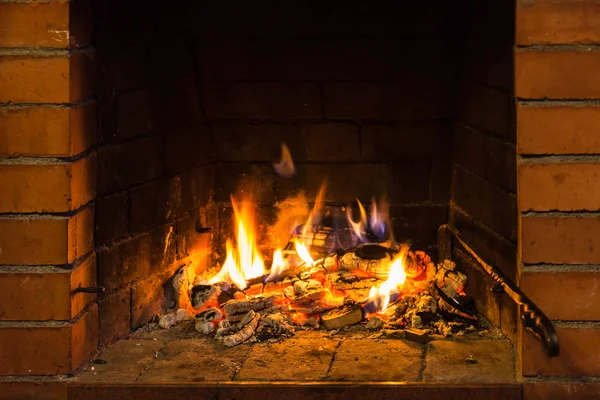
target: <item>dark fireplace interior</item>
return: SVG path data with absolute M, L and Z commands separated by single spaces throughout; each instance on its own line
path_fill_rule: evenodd
M 98 89 L 98 195 L 95 208 L 95 248 L 97 255 L 98 284 L 107 289 L 99 298 L 99 344 L 104 347 L 165 313 L 165 287 L 179 268 L 191 265 L 197 274 L 224 262 L 224 243 L 234 235 L 232 199 L 250 201 L 256 206 L 259 247 L 268 260 L 270 234 L 282 208 L 294 206 L 288 200 L 300 196 L 312 205 L 323 182 L 327 182 L 324 200 L 329 211 L 352 207 L 358 216 L 357 199 L 367 206 L 373 197 L 389 205 L 389 228 L 397 242 L 410 241 L 413 247 L 435 255 L 437 229 L 450 222 L 482 258 L 516 280 L 517 244 L 516 162 L 513 81 L 514 5 L 510 2 L 315 2 L 185 2 L 181 3 L 104 1 L 94 3 L 94 45 L 100 70 Z M 475 299 L 479 312 L 514 343 L 517 329 L 517 308 L 506 295 L 490 292 L 493 282 L 467 253 L 457 248 L 452 255 L 460 270 L 468 276 L 468 293 Z M 282 142 L 288 147 L 295 166 L 295 176 L 283 177 L 274 172 L 273 163 L 280 161 Z

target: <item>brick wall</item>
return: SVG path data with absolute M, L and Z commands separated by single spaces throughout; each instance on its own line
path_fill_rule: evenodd
M 596 299 L 596 284 L 599 278 L 597 245 L 599 203 L 597 199 L 599 153 L 598 140 L 600 85 L 598 78 L 600 31 L 600 3 L 583 0 L 572 2 L 536 1 L 518 1 L 515 58 L 517 109 L 517 133 L 519 212 L 520 217 L 519 244 L 522 263 L 520 267 L 520 284 L 526 292 L 555 323 L 561 346 L 561 356 L 550 361 L 527 334 L 522 334 L 521 354 L 523 376 L 536 379 L 526 379 L 525 393 L 526 399 L 570 398 L 585 398 L 599 391 L 597 383 L 582 383 L 600 375 L 599 364 L 600 354 L 595 343 L 600 334 L 600 314 Z
M 460 87 L 457 102 L 453 150 L 452 182 L 449 220 L 460 230 L 464 237 L 484 260 L 499 268 L 512 279 L 516 280 L 517 245 L 516 151 L 515 145 L 512 48 L 514 41 L 514 3 L 501 1 L 485 2 L 470 1 L 463 4 L 465 14 L 469 22 L 463 30 Z M 492 294 L 489 289 L 494 282 L 474 266 L 474 261 L 463 252 L 459 252 L 455 255 L 461 260 L 469 276 L 469 292 L 477 299 L 478 307 L 489 320 L 499 327 L 512 339 L 516 339 L 516 309 L 510 300 L 503 295 Z
M 96 148 L 94 86 L 95 51 L 91 46 L 90 2 L 78 1 L 28 2 L 0 2 L 0 381 L 6 381 L 6 376 L 70 374 L 88 359 L 97 346 L 98 312 L 94 294 L 73 293 L 77 287 L 96 285 L 96 262 L 93 243 L 94 201 L 96 194 Z
M 388 195 L 397 239 L 411 239 L 421 246 L 435 243 L 436 228 L 447 220 L 447 211 L 454 86 L 457 63 L 454 52 L 453 21 L 461 20 L 461 14 L 441 1 L 425 4 L 417 2 L 385 2 L 378 4 L 303 2 L 290 6 L 274 1 L 256 3 L 238 2 L 232 8 L 228 3 L 200 2 L 190 17 L 196 21 L 199 65 L 202 71 L 202 90 L 208 122 L 213 128 L 217 151 L 216 190 L 222 224 L 227 224 L 229 193 L 239 193 L 241 181 L 254 188 L 256 201 L 262 205 L 263 213 L 273 219 L 272 204 L 302 190 L 313 200 L 324 178 L 328 183 L 327 201 L 332 204 L 352 203 L 358 198 L 368 204 L 372 196 Z M 288 145 L 297 167 L 297 175 L 290 180 L 275 176 L 269 163 L 280 158 L 281 141 Z
M 95 248 L 97 255 L 98 283 L 107 289 L 98 299 L 100 328 L 99 339 L 101 344 L 107 343 L 148 322 L 154 314 L 161 314 L 165 307 L 165 285 L 176 269 L 188 263 L 191 253 L 209 246 L 210 233 L 197 233 L 197 224 L 205 223 L 209 217 L 208 205 L 212 195 L 214 174 L 211 137 L 208 132 L 197 85 L 194 50 L 190 42 L 189 21 L 185 20 L 186 7 L 167 7 L 161 2 L 146 2 L 142 8 L 137 2 L 97 1 L 94 5 L 96 33 L 95 39 L 100 67 L 98 158 L 98 194 L 96 202 Z

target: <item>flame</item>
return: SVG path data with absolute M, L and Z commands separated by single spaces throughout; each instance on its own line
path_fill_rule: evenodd
M 353 216 L 352 208 L 347 206 L 346 213 L 347 219 L 350 226 L 356 234 L 360 240 L 364 240 L 364 236 L 363 233 L 367 223 L 367 215 L 365 209 L 360 201 L 357 199 L 358 204 L 360 213 L 360 220 L 357 222 L 354 221 Z
M 295 169 L 292 157 L 288 148 L 286 144 L 282 142 L 281 149 L 281 161 L 278 163 L 273 163 L 273 167 L 276 173 L 281 176 L 287 178 L 292 177 L 295 173 Z
M 243 203 L 240 209 L 232 197 L 232 203 L 234 211 L 234 217 L 237 224 L 236 241 L 237 248 L 235 250 L 233 245 L 229 239 L 226 244 L 226 259 L 220 272 L 209 280 L 210 284 L 227 281 L 232 283 L 241 289 L 245 289 L 247 280 L 261 276 L 265 274 L 264 262 L 260 253 L 257 249 L 253 214 L 248 203 Z
M 398 286 L 404 285 L 406 278 L 406 274 L 404 270 L 404 261 L 408 252 L 408 246 L 403 246 L 397 256 L 392 260 L 389 273 L 388 279 L 382 284 L 378 288 L 373 286 L 370 290 L 368 299 L 375 304 L 376 308 L 381 312 L 385 311 L 389 304 L 391 295 L 397 292 Z
M 283 256 L 282 250 L 279 248 L 274 251 L 272 264 L 269 275 L 266 280 L 267 282 L 272 280 L 279 276 L 285 269 L 286 265 L 284 261 Z
M 313 225 L 317 225 L 320 221 L 321 211 L 323 207 L 324 203 L 324 195 L 327 183 L 323 182 L 316 197 L 314 206 L 309 215 L 303 227 L 302 236 L 307 235 L 313 229 Z
M 313 258 L 312 257 L 306 247 L 301 241 L 296 238 L 293 239 L 293 240 L 296 252 L 298 255 L 307 266 L 311 266 L 314 262 Z
M 373 196 L 370 209 L 370 213 L 369 224 L 371 230 L 378 238 L 382 238 L 385 234 L 386 230 L 385 217 L 387 214 L 387 203 L 384 202 L 381 208 L 381 211 L 378 210 L 377 203 Z

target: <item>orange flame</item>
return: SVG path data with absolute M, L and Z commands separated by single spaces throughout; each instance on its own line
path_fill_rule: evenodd
M 211 284 L 222 282 L 231 282 L 241 289 L 245 289 L 247 280 L 261 276 L 265 274 L 264 262 L 261 255 L 256 246 L 256 240 L 254 220 L 254 216 L 248 203 L 242 203 L 240 209 L 232 197 L 232 202 L 237 229 L 236 234 L 236 243 L 237 247 L 234 251 L 233 245 L 230 240 L 227 241 L 226 248 L 226 259 L 220 272 L 208 281 Z
M 302 236 L 306 235 L 312 230 L 314 225 L 320 222 L 321 211 L 323 207 L 324 203 L 324 195 L 326 188 L 326 183 L 324 182 L 321 186 L 318 193 L 316 197 L 314 206 L 309 215 L 304 225 L 302 232 Z
M 278 248 L 274 251 L 272 264 L 269 275 L 265 281 L 271 281 L 277 277 L 285 270 L 287 266 L 285 262 L 284 262 L 282 250 Z
M 382 312 L 386 310 L 389 304 L 391 295 L 397 292 L 398 286 L 404 285 L 406 278 L 406 274 L 404 270 L 404 261 L 408 252 L 408 247 L 404 245 L 397 256 L 392 260 L 388 278 L 385 282 L 378 287 L 373 286 L 370 290 L 368 299 L 376 304 L 378 310 Z
M 367 215 L 365 209 L 360 201 L 357 199 L 358 204 L 360 213 L 360 220 L 357 222 L 354 221 L 353 216 L 352 208 L 347 206 L 346 213 L 347 219 L 350 226 L 356 234 L 359 239 L 363 240 L 363 233 L 367 223 Z

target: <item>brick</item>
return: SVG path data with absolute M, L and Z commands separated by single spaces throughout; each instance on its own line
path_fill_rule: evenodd
M 198 216 L 191 214 L 182 218 L 177 221 L 177 258 L 180 259 L 193 255 L 195 263 L 206 264 L 206 263 L 213 238 L 213 234 L 210 232 L 205 232 L 201 233 L 197 232 L 197 227 L 200 225 Z
M 124 139 L 156 132 L 160 130 L 176 130 L 194 125 L 202 120 L 202 112 L 199 105 L 198 95 L 194 85 L 186 83 L 161 86 L 156 88 L 130 91 L 119 96 L 117 106 L 117 123 L 118 137 Z
M 462 87 L 462 91 L 459 94 L 457 116 L 458 120 L 470 126 L 488 131 L 500 136 L 508 137 L 511 129 L 509 115 L 511 106 L 511 100 L 508 93 L 495 88 L 478 84 L 467 84 Z
M 364 160 L 373 161 L 396 161 L 400 159 L 449 159 L 452 139 L 451 126 L 439 123 L 431 124 L 409 125 L 361 125 L 361 155 Z
M 568 398 L 574 400 L 588 400 L 596 397 L 600 390 L 600 385 L 595 382 L 543 381 L 538 382 L 527 382 L 523 383 L 523 400 L 560 400 Z
M 43 57 L 36 58 L 29 56 L 0 56 L 0 102 L 7 103 L 74 103 L 85 99 L 93 93 L 94 83 L 92 54 L 78 53 L 68 56 Z
M 203 78 L 208 81 L 320 81 L 343 80 L 368 81 L 372 79 L 401 81 L 407 83 L 437 81 L 449 78 L 453 70 L 450 58 L 450 49 L 446 41 L 435 38 L 424 38 L 420 40 L 408 41 L 397 38 L 359 38 L 355 37 L 347 39 L 321 38 L 317 41 L 311 39 L 254 41 L 223 41 L 204 44 L 201 56 Z M 402 57 L 398 57 L 398 47 L 402 47 Z M 369 59 L 369 62 L 356 62 Z
M 600 51 L 591 50 L 587 51 L 552 50 L 548 51 L 535 51 L 515 50 L 515 94 L 517 98 L 540 99 L 548 98 L 553 99 L 587 99 L 600 98 L 600 76 L 596 73 L 600 60 Z
M 327 181 L 327 189 L 325 195 L 325 201 L 332 202 L 355 202 L 358 197 L 363 203 L 368 204 L 373 196 L 384 194 L 395 204 L 424 201 L 429 200 L 429 182 L 430 164 L 425 161 L 408 162 L 389 164 L 308 164 L 296 165 L 296 175 L 290 179 L 276 177 L 277 199 L 281 201 L 292 195 L 296 195 L 303 190 L 308 199 L 314 199 L 323 182 Z
M 277 162 L 281 156 L 281 144 L 285 143 L 288 147 L 295 162 L 312 161 L 357 161 L 360 157 L 359 137 L 358 128 L 354 125 L 342 123 L 327 124 L 255 124 L 228 123 L 214 125 L 214 133 L 219 161 L 247 162 Z
M 524 263 L 533 264 L 539 263 L 594 264 L 600 263 L 600 253 L 594 249 L 600 248 L 600 220 L 593 216 L 574 216 L 557 217 L 553 216 L 521 216 L 521 258 Z
M 175 230 L 172 225 L 167 225 L 153 232 L 143 234 L 103 248 L 98 251 L 98 283 L 111 291 L 121 288 L 133 282 L 147 277 L 156 272 L 161 272 L 175 261 L 176 245 Z
M 516 150 L 514 144 L 488 136 L 485 141 L 486 151 L 486 178 L 495 184 L 512 193 L 516 193 L 517 166 L 516 155 Z
M 0 109 L 0 131 L 7 133 L 0 136 L 0 155 L 12 157 L 17 156 L 47 156 L 66 157 L 78 154 L 92 147 L 96 142 L 96 106 L 94 102 L 89 102 L 79 106 L 63 108 L 39 107 L 4 107 Z
M 171 33 L 153 41 L 149 48 L 147 57 L 148 79 L 150 84 L 163 84 L 166 82 L 180 82 L 194 79 L 194 73 L 190 50 L 187 47 L 183 36 L 176 33 Z
M 95 196 L 96 174 L 96 157 L 94 153 L 89 156 L 72 163 L 8 164 L 0 164 L 0 192 L 4 194 L 0 196 L 0 211 L 12 213 L 41 212 L 66 212 L 76 209 L 90 201 Z
M 435 162 L 435 161 L 431 163 L 430 169 L 429 184 L 430 201 L 435 204 L 438 203 L 447 203 L 450 198 L 450 194 L 452 170 L 450 161 L 441 161 Z
M 520 45 L 547 44 L 600 44 L 600 5 L 592 0 L 585 0 L 569 2 L 549 1 L 533 1 L 521 0 L 517 2 L 516 17 L 516 43 Z
M 16 268 L 0 271 L 0 320 L 69 320 L 73 318 L 94 299 L 96 295 L 82 293 L 72 294 L 72 290 L 80 286 L 84 287 L 95 286 L 96 280 L 95 257 L 90 257 L 73 270 L 53 268 L 43 268 L 20 270 Z M 51 291 L 46 289 L 52 287 Z
M 404 240 L 409 240 L 413 243 L 414 247 L 422 248 L 436 243 L 437 233 L 437 229 L 443 224 L 447 222 L 447 207 L 444 205 L 440 206 L 424 205 L 410 205 L 406 206 L 391 206 L 389 211 L 390 215 L 389 228 L 394 234 L 394 238 L 400 242 Z
M 466 242 L 486 261 L 497 267 L 512 279 L 516 281 L 517 273 L 517 250 L 516 239 L 512 243 L 508 238 L 496 235 L 497 233 L 484 226 L 470 215 L 464 213 L 467 211 L 457 208 L 455 204 L 451 202 L 448 221 L 458 229 Z
M 117 144 L 106 147 L 98 151 L 98 193 L 101 195 L 115 192 L 156 179 L 162 172 L 161 161 L 159 151 L 159 141 L 155 138 L 145 138 L 123 144 Z
M 320 85 L 313 83 L 239 83 L 235 84 L 212 84 L 204 89 L 203 96 L 211 100 L 205 105 L 208 118 L 217 120 L 222 119 L 278 120 L 321 119 L 321 90 Z
M 161 276 L 155 276 L 139 282 L 131 288 L 131 325 L 132 329 L 136 329 L 147 323 L 152 319 L 153 315 L 160 315 L 164 313 L 165 305 L 168 307 L 169 305 L 165 303 L 165 290 L 163 286 L 166 282 Z
M 196 208 L 207 205 L 214 195 L 215 187 L 215 167 L 211 166 L 205 166 L 181 173 L 181 203 L 177 213 L 184 213 Z
M 0 264 L 21 264 L 42 265 L 53 264 L 58 265 L 69 264 L 91 251 L 93 247 L 93 207 L 88 207 L 70 218 L 64 217 L 56 217 L 4 218 L 0 219 L 0 248 L 5 249 L 0 254 Z
M 65 1 L 60 2 L 40 3 L 4 3 L 0 5 L 0 47 L 42 47 L 65 48 L 69 47 L 70 28 L 69 23 L 69 2 Z
M 129 233 L 129 198 L 127 192 L 123 192 L 110 196 L 97 199 L 96 202 L 95 235 L 96 245 L 102 245 L 107 242 L 121 238 Z
M 459 167 L 454 167 L 453 174 L 451 195 L 454 203 L 459 207 L 463 209 L 472 217 L 509 240 L 516 241 L 517 233 L 517 200 L 516 196 L 501 189 L 497 186 L 481 177 Z
M 325 117 L 329 119 L 358 120 L 395 120 L 414 121 L 450 117 L 452 113 L 452 105 L 447 94 L 446 85 L 435 82 L 423 87 L 415 87 L 411 85 L 388 82 L 384 83 L 341 83 L 329 83 L 325 85 L 324 106 Z
M 168 173 L 175 173 L 208 164 L 215 159 L 213 147 L 213 138 L 209 132 L 203 127 L 192 127 L 184 129 L 170 132 L 166 134 L 164 145 L 165 157 L 165 171 Z
M 67 386 L 68 382 L 65 380 L 61 381 L 37 380 L 22 380 L 16 381 L 4 381 L 0 382 L 0 400 L 13 400 L 17 399 L 22 400 L 67 400 Z
M 460 80 L 465 81 L 483 83 L 498 88 L 502 91 L 508 93 L 513 93 L 513 51 L 513 39 L 498 41 L 491 41 L 481 36 L 468 38 L 464 43 L 465 49 L 462 64 L 460 67 Z M 512 24 L 506 24 L 503 30 L 507 27 Z M 500 21 L 500 18 L 494 18 Z
M 221 164 L 216 167 L 215 184 L 215 201 L 220 202 L 230 202 L 232 196 L 238 200 L 252 201 L 263 204 L 269 204 L 273 202 L 275 193 L 274 190 L 274 172 L 271 166 L 267 165 L 233 164 Z
M 108 344 L 118 338 L 124 337 L 130 330 L 131 311 L 130 304 L 131 292 L 129 288 L 100 297 L 98 301 L 99 317 L 99 344 L 102 345 Z
M 457 163 L 468 170 L 481 176 L 485 176 L 485 165 L 486 161 L 485 144 L 486 135 L 478 130 L 473 129 L 462 124 L 457 124 L 454 134 L 453 145 L 453 162 Z
M 600 154 L 600 137 L 597 133 L 600 125 L 600 107 L 591 105 L 579 106 L 535 106 L 521 104 L 517 105 L 517 150 L 519 154 Z
M 131 212 L 130 221 L 130 230 L 132 234 L 141 233 L 159 227 L 167 221 L 173 219 L 175 215 L 175 211 L 179 206 L 181 202 L 181 179 L 176 177 L 154 182 L 131 189 L 130 194 L 130 208 Z
M 0 328 L 0 355 L 6 362 L 0 363 L 0 375 L 39 375 L 68 374 L 74 372 L 91 354 L 97 348 L 97 334 L 98 318 L 97 307 L 94 303 L 78 320 L 71 324 L 36 326 L 7 326 Z
M 560 356 L 550 359 L 546 354 L 543 345 L 527 332 L 522 332 L 522 372 L 524 376 L 596 376 L 600 374 L 600 352 L 596 344 L 600 338 L 600 329 L 581 327 L 559 327 L 555 329 L 560 341 Z
M 109 91 L 113 90 L 118 91 L 124 90 L 139 89 L 145 86 L 147 80 L 146 49 L 144 46 L 136 45 L 131 46 L 121 46 L 108 48 L 111 50 L 102 48 L 98 49 L 99 57 L 99 63 L 101 66 L 101 80 L 102 84 L 98 88 L 103 91 Z M 123 96 L 129 96 L 126 92 Z
M 600 282 L 600 272 L 594 271 L 528 271 L 526 267 L 521 273 L 520 280 L 520 286 L 527 295 L 551 320 L 600 320 L 600 306 L 593 300 L 596 295 L 596 288 Z
M 596 188 L 600 180 L 600 167 L 597 163 L 589 162 L 563 162 L 550 164 L 534 163 L 520 163 L 519 168 L 519 208 L 523 211 L 547 211 L 556 210 L 565 211 L 588 210 L 594 211 L 599 209 L 600 199 L 600 191 Z

